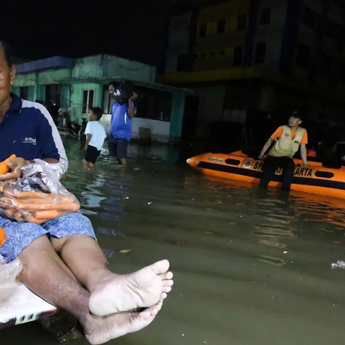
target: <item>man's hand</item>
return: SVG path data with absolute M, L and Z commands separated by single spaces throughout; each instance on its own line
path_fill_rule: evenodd
M 264 160 L 265 159 L 264 155 L 260 154 L 258 158 L 260 160 Z
M 128 114 L 132 119 L 135 115 L 136 117 L 136 111 L 137 111 L 133 104 L 133 101 L 138 97 L 136 93 L 134 91 L 133 94 L 131 98 L 129 99 L 128 104 Z
M 10 172 L 2 175 L 0 175 L 0 181 L 7 181 L 5 182 L 15 181 L 22 176 L 22 167 L 26 166 L 27 165 L 31 163 L 22 158 L 15 158 L 11 160 L 7 163 L 7 164 L 10 170 Z
M 134 91 L 133 94 L 129 100 L 129 101 L 133 101 L 137 99 L 138 96 Z

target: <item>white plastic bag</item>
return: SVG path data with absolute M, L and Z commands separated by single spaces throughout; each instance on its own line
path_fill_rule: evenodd
M 28 222 L 41 224 L 69 213 L 79 211 L 80 205 L 76 197 L 65 188 L 59 181 L 59 175 L 54 168 L 54 166 L 41 160 L 35 160 L 35 162 L 22 168 L 23 176 L 15 182 L 4 183 L 0 195 L 0 214 L 6 218 L 15 220 L 19 222 Z
M 331 266 L 332 269 L 345 269 L 345 261 L 339 261 L 341 260 L 337 261 L 337 263 L 332 263 Z
M 4 260 L 0 254 L 0 304 L 8 300 L 15 295 L 15 293 L 19 285 L 16 280 L 22 269 L 22 263 L 17 259 L 12 262 L 7 264 Z

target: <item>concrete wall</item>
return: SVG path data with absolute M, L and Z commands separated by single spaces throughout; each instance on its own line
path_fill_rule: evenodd
M 82 110 L 83 106 L 83 90 L 94 90 L 93 106 L 97 106 L 102 107 L 102 97 L 103 91 L 102 84 L 90 83 L 80 83 L 71 85 L 71 102 L 70 106 L 71 110 L 71 116 L 72 120 L 81 123 L 82 117 L 87 117 L 87 114 L 83 114 Z
M 196 134 L 197 137 L 207 137 L 209 130 L 209 124 L 217 121 L 221 121 L 223 115 L 224 99 L 226 87 L 224 86 L 214 86 L 210 87 L 203 87 L 197 89 L 197 94 L 199 97 L 199 103 L 198 124 Z
M 41 85 L 46 85 L 58 83 L 62 80 L 71 76 L 71 70 L 69 69 L 60 69 L 56 70 L 51 70 L 45 71 L 38 73 L 38 84 Z
M 26 86 L 35 86 L 36 84 L 41 85 L 46 85 L 58 83 L 62 80 L 71 76 L 71 70 L 67 69 L 59 69 L 57 70 L 51 70 L 43 71 L 38 73 L 20 74 L 17 75 L 15 81 L 15 86 L 21 87 Z
M 28 74 L 17 74 L 15 80 L 15 84 L 13 84 L 17 87 L 34 86 L 36 82 L 36 75 L 35 73 L 32 73 Z
M 150 139 L 155 142 L 164 143 L 169 143 L 170 122 L 166 122 L 155 120 L 140 118 L 133 118 L 132 125 L 133 135 L 133 139 L 137 139 L 146 140 Z M 111 115 L 104 115 L 101 120 L 101 122 L 104 126 L 107 133 L 110 133 L 110 125 Z
M 271 14 L 270 23 L 266 25 L 259 25 L 259 17 L 258 19 L 258 24 L 254 39 L 254 45 L 261 42 L 266 42 L 266 53 L 264 65 L 269 69 L 278 70 L 280 59 L 283 40 L 283 36 L 286 23 L 287 9 L 287 0 L 264 0 L 259 2 L 258 10 L 259 16 L 262 10 L 269 8 L 271 8 Z
M 103 77 L 116 78 L 120 78 L 153 83 L 155 82 L 156 71 L 156 67 L 152 66 L 142 63 L 108 55 L 104 55 L 102 58 L 102 63 Z
M 29 91 L 28 100 L 32 101 L 36 100 L 40 100 L 44 102 L 46 97 L 46 85 L 57 84 L 61 83 L 62 80 L 71 76 L 72 71 L 69 69 L 60 69 L 56 70 L 51 70 L 43 71 L 38 73 L 20 74 L 17 75 L 15 81 L 15 87 L 19 89 L 18 93 L 20 94 L 20 88 L 22 87 L 29 86 Z M 63 99 L 60 99 L 61 103 L 64 106 L 70 102 Z M 60 96 L 65 97 L 65 94 Z
M 94 78 L 99 78 L 103 77 L 103 65 L 102 58 L 101 54 L 96 56 L 86 57 L 78 59 L 75 60 L 75 65 L 72 72 L 72 77 L 75 78 L 83 79 Z
M 177 71 L 178 63 L 178 58 L 188 53 L 189 46 L 190 42 L 190 28 L 192 17 L 192 12 L 188 12 L 174 17 L 172 18 L 169 29 L 169 38 L 166 61 L 166 73 L 172 73 Z

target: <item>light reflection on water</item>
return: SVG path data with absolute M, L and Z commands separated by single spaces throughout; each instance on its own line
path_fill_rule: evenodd
M 94 171 L 86 171 L 81 168 L 80 154 L 75 145 L 68 143 L 71 168 L 65 184 L 80 199 L 84 214 L 91 218 L 103 249 L 113 270 L 124 273 L 165 257 L 169 259 L 175 272 L 176 285 L 160 316 L 151 327 L 144 331 L 109 343 L 126 345 L 143 344 L 194 345 L 199 344 L 228 345 L 342 344 L 343 340 L 343 324 L 345 300 L 342 290 L 345 272 L 330 269 L 331 263 L 344 259 L 344 201 L 294 193 L 288 196 L 274 190 L 264 194 L 258 193 L 255 187 L 203 177 L 185 165 L 174 163 L 178 156 L 177 152 L 164 146 L 152 147 L 131 146 L 131 163 L 127 171 L 117 167 L 112 160 L 104 156 Z M 28 333 L 32 333 L 32 343 L 46 345 L 55 344 L 37 325 L 27 325 L 20 328 L 21 334 L 13 329 L 3 331 L 4 344 L 25 344 Z M 121 255 L 123 249 L 132 251 Z M 76 344 L 87 344 L 83 341 Z

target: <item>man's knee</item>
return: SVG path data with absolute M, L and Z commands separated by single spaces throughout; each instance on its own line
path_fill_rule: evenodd
M 50 260 L 54 260 L 58 258 L 47 236 L 42 236 L 33 241 L 28 247 L 26 247 L 20 255 L 19 258 L 23 265 L 23 268 L 20 274 L 20 279 L 26 283 L 33 281 L 38 275 L 44 274 L 43 265 L 46 265 Z
M 86 240 L 87 241 L 95 241 L 95 239 L 87 235 L 81 234 L 76 234 L 74 235 L 69 236 L 62 238 L 53 238 L 51 239 L 51 243 L 54 249 L 57 253 L 61 253 L 66 245 L 71 245 L 75 244 L 79 246 L 80 244 L 84 244 Z
M 22 252 L 19 257 L 20 260 L 24 262 L 27 260 L 31 260 L 45 252 L 47 253 L 52 252 L 52 247 L 51 243 L 47 237 L 48 236 L 44 235 L 36 239 L 29 244 Z

